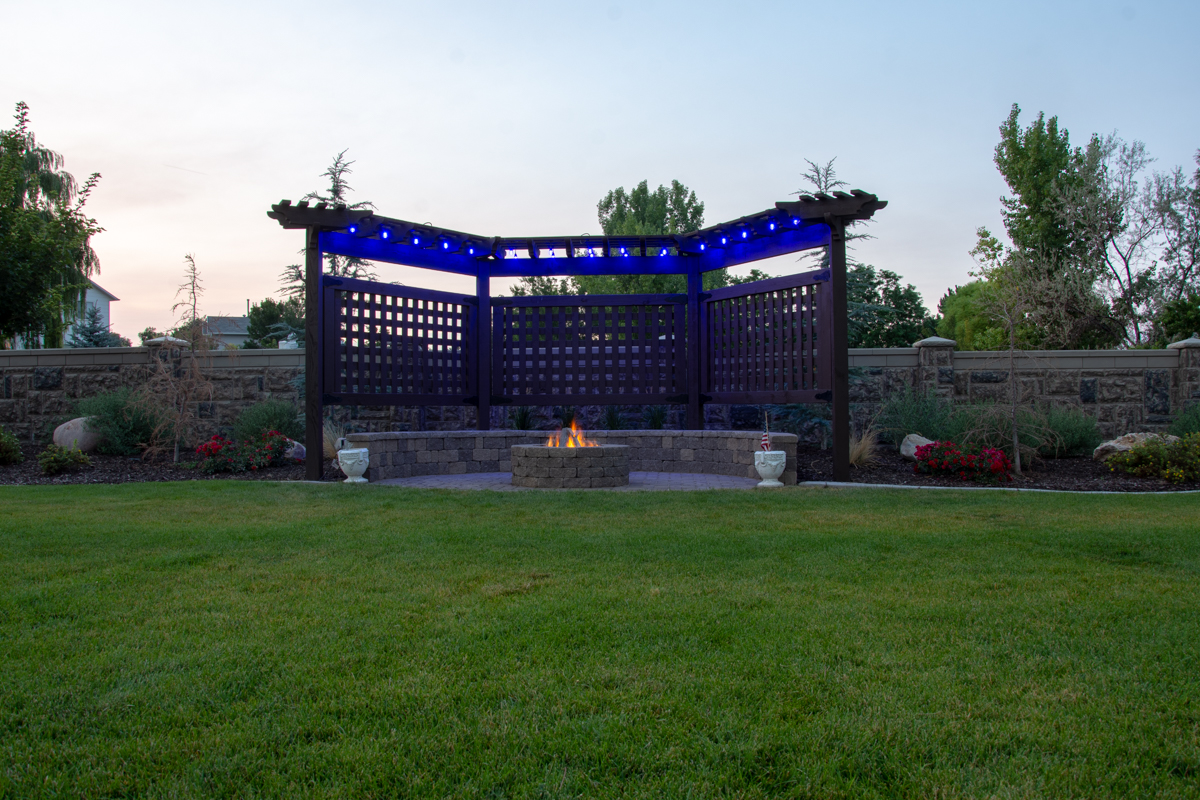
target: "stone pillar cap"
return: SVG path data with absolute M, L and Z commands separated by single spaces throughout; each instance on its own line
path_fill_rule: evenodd
M 1193 332 L 1190 337 L 1167 345 L 1168 349 L 1200 348 L 1200 334 Z
M 928 346 L 939 347 L 955 347 L 957 341 L 937 336 L 931 336 L 913 343 L 913 347 L 924 347 Z

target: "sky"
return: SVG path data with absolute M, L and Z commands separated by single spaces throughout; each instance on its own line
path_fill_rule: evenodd
M 834 162 L 839 179 L 888 201 L 854 255 L 915 285 L 932 311 L 947 289 L 970 280 L 976 227 L 1002 232 L 999 199 L 1007 189 L 992 160 L 1000 125 L 1016 102 L 1026 124 L 1040 111 L 1056 116 L 1079 145 L 1095 131 L 1144 141 L 1159 170 L 1192 165 L 1200 140 L 1195 33 L 1200 27 L 1200 3 L 1190 2 L 669 2 L 301 2 L 0 2 L 5 26 L 30 35 L 6 36 L 0 102 L 5 114 L 25 100 L 39 143 L 62 154 L 74 176 L 103 175 L 86 209 L 106 229 L 92 241 L 102 264 L 95 281 L 121 299 L 112 306 L 113 329 L 133 339 L 145 326 L 168 327 L 187 253 L 195 256 L 204 284 L 203 313 L 234 314 L 278 291 L 280 270 L 300 260 L 303 232 L 283 230 L 265 215 L 272 203 L 327 188 L 320 175 L 342 149 L 353 163 L 353 199 L 373 201 L 379 214 L 489 236 L 599 234 L 595 205 L 613 187 L 683 182 L 704 202 L 706 225 L 769 209 L 804 186 L 805 159 Z M 380 278 L 428 288 L 473 291 L 471 279 L 382 264 Z M 803 269 L 791 256 L 766 265 L 773 275 Z

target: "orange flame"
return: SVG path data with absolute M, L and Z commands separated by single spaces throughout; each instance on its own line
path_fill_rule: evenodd
M 570 427 L 563 429 L 557 433 L 551 435 L 546 442 L 546 446 L 551 447 L 593 447 L 598 446 L 596 443 L 586 439 L 574 420 L 573 419 Z

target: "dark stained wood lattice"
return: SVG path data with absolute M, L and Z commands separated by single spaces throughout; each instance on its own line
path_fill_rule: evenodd
M 585 404 L 640 404 L 680 402 L 687 390 L 685 328 L 686 295 L 625 295 L 611 296 L 493 298 L 492 361 L 492 392 L 518 405 Z
M 360 404 L 460 404 L 474 393 L 471 332 L 475 307 L 472 297 L 366 281 L 325 277 L 324 283 L 325 355 L 325 394 L 339 398 L 338 402 Z
M 831 388 L 829 274 L 828 269 L 714 290 L 706 301 L 704 335 L 704 371 L 701 390 L 717 403 L 784 403 L 820 401 Z

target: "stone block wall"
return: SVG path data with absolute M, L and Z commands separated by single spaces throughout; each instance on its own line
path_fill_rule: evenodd
M 123 387 L 136 388 L 145 383 L 153 368 L 154 350 L 144 347 L 0 351 L 0 424 L 24 440 L 48 443 L 54 427 L 75 415 L 76 401 Z M 212 394 L 197 403 L 198 437 L 205 438 L 228 429 L 241 411 L 254 403 L 273 398 L 297 401 L 297 392 L 293 383 L 304 367 L 303 351 L 252 350 L 244 351 L 217 351 L 201 356 L 201 370 L 212 383 Z
M 418 476 L 511 471 L 510 449 L 513 445 L 546 443 L 546 433 L 499 431 L 385 432 L 351 434 L 347 438 L 354 446 L 367 447 L 371 453 L 367 477 L 371 481 Z M 642 471 L 714 474 L 756 478 L 753 459 L 761 440 L 761 432 L 707 431 L 588 431 L 587 436 L 600 444 L 618 444 L 629 446 L 629 468 L 633 471 Z M 785 474 L 779 480 L 793 486 L 797 481 L 796 436 L 781 433 L 772 435 L 773 448 L 788 452 Z
M 1105 435 L 1161 430 L 1188 404 L 1200 401 L 1200 341 L 1191 339 L 1164 350 L 1053 351 L 1025 352 L 1017 358 L 1016 369 L 1021 400 L 1078 406 L 1097 418 Z M 150 348 L 121 348 L 0 351 L 0 424 L 27 441 L 47 442 L 54 426 L 72 417 L 76 400 L 125 386 L 136 387 L 145 381 L 153 362 Z M 1008 401 L 1010 386 L 1007 354 L 992 352 L 957 352 L 948 340 L 929 339 L 912 348 L 850 350 L 852 408 L 858 419 L 869 420 L 886 397 L 909 386 L 934 391 L 955 402 Z M 296 380 L 304 368 L 304 350 L 215 351 L 203 357 L 202 368 L 214 385 L 211 397 L 198 403 L 199 437 L 228 430 L 242 409 L 269 398 L 297 401 Z M 475 408 L 467 406 L 397 407 L 345 406 L 327 410 L 351 431 L 468 431 L 477 428 Z M 762 412 L 752 406 L 706 405 L 705 426 L 707 430 L 758 429 Z M 576 417 L 589 432 L 602 427 L 602 406 L 579 406 Z M 509 407 L 492 406 L 492 429 L 507 427 Z M 540 408 L 536 415 L 540 429 L 555 427 L 550 408 Z M 672 406 L 666 427 L 675 430 L 682 426 L 682 407 Z M 641 427 L 641 410 L 633 406 L 626 410 L 627 427 Z
M 1188 340 L 1165 350 L 1029 351 L 1017 354 L 1013 365 L 1020 402 L 1078 407 L 1096 418 L 1103 434 L 1111 437 L 1134 431 L 1161 431 L 1185 406 L 1200 400 L 1200 341 Z M 1007 352 L 955 351 L 953 341 L 935 338 L 921 341 L 913 348 L 851 350 L 851 401 L 858 417 L 865 420 L 873 415 L 888 396 L 909 386 L 925 391 L 932 391 L 956 403 L 1010 402 L 1013 389 Z

